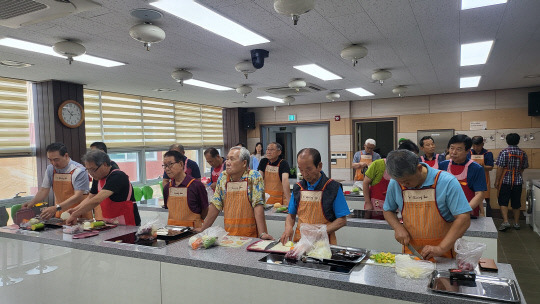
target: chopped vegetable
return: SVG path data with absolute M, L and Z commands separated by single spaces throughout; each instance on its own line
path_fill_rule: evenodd
M 274 205 L 274 209 L 275 207 L 276 209 L 282 207 L 282 204 L 280 203 L 275 203 Z
M 202 237 L 203 245 L 205 248 L 206 249 L 212 246 L 216 243 L 217 239 L 217 237 L 204 236 Z
M 31 230 L 36 231 L 34 230 L 39 230 L 44 229 L 45 225 L 44 223 L 39 223 L 31 225 Z
M 289 241 L 284 245 L 287 247 L 293 247 L 294 246 L 294 242 L 293 241 Z
M 330 259 L 332 255 L 329 245 L 323 240 L 318 240 L 320 241 L 315 242 L 313 246 L 313 249 L 307 253 L 308 256 L 320 259 Z
M 289 209 L 288 208 L 287 206 L 282 206 L 284 207 L 280 207 L 276 209 L 276 212 L 280 213 L 285 212 Z
M 105 222 L 103 221 L 95 221 L 97 222 L 92 222 L 91 225 L 92 228 L 96 228 L 100 227 L 105 226 Z
M 39 223 L 40 222 L 37 218 L 33 218 L 29 220 L 28 223 L 30 225 L 34 225 Z
M 194 240 L 191 244 L 192 249 L 196 250 L 196 249 L 200 248 L 203 242 L 202 239 L 198 238 L 199 239 Z
M 64 211 L 60 216 L 60 218 L 63 220 L 65 220 L 69 219 L 70 215 L 70 213 L 66 211 Z
M 370 259 L 374 260 L 376 263 L 387 264 L 391 264 L 395 263 L 395 254 L 393 254 L 389 252 L 381 252 L 370 256 Z

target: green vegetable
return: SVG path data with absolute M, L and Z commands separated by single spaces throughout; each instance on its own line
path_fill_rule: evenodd
M 39 230 L 44 229 L 45 225 L 44 223 L 36 223 L 38 224 L 31 225 L 31 230 L 36 231 L 34 230 Z
M 203 236 L 204 241 L 203 239 L 203 245 L 206 249 L 212 246 L 216 243 L 217 239 L 216 237 L 209 237 L 205 239 L 204 238 Z
M 94 228 L 105 226 L 105 222 L 101 221 L 98 221 L 91 223 L 93 229 Z
M 357 187 L 353 187 L 351 190 L 351 192 L 359 192 L 359 188 Z
M 276 209 L 276 212 L 284 212 L 288 210 L 288 207 L 286 206 L 282 206 L 284 207 L 280 207 Z

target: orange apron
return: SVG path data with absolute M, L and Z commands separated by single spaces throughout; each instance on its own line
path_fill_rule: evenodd
M 518 168 L 509 168 L 510 160 L 512 157 L 517 158 L 521 159 L 520 160 L 519 164 L 521 165 L 523 160 L 523 154 L 513 154 L 509 153 L 509 159 L 507 167 L 503 169 L 502 177 L 500 182 L 498 186 L 497 184 L 498 192 L 499 192 L 505 176 L 508 171 L 511 171 L 512 177 L 512 181 L 511 188 L 513 188 L 516 177 L 517 172 L 519 171 Z
M 436 187 L 440 173 L 440 170 L 437 174 L 433 185 L 419 189 L 408 189 L 401 185 L 403 201 L 403 209 L 402 211 L 403 225 L 410 235 L 411 239 L 410 244 L 419 252 L 423 251 L 422 250 L 425 245 L 438 246 L 450 229 L 452 223 L 445 220 L 441 215 L 438 208 L 436 200 Z M 454 256 L 453 251 L 449 250 L 442 257 L 453 258 Z M 405 246 L 403 246 L 402 253 L 412 254 L 412 252 Z
M 484 167 L 485 162 L 484 161 L 484 157 L 485 153 L 483 154 L 475 155 L 471 153 L 471 160 L 472 160 Z M 485 171 L 486 181 L 487 187 L 487 191 L 484 192 L 484 198 L 489 199 L 490 197 L 490 176 L 488 171 Z
M 258 237 L 255 217 L 253 208 L 248 197 L 248 182 L 246 177 L 243 181 L 237 182 L 232 182 L 228 181 L 226 184 L 226 194 L 223 211 L 224 211 L 224 228 L 229 234 L 233 236 Z
M 373 155 L 365 154 L 362 153 L 362 151 L 360 151 L 360 162 L 367 163 L 369 167 L 369 165 L 373 162 Z M 367 167 L 366 167 L 362 169 L 357 169 L 356 172 L 355 177 L 355 181 L 363 181 L 365 171 L 367 171 Z
M 270 196 L 266 202 L 268 204 L 273 204 L 278 203 L 283 204 L 283 187 L 282 182 L 279 175 L 279 166 L 283 160 L 280 160 L 277 166 L 270 165 L 270 160 L 266 166 L 264 177 L 265 189 L 265 193 L 269 194 Z
M 72 175 L 75 169 L 68 173 L 57 173 L 55 169 L 53 169 L 53 190 L 56 204 L 60 204 L 75 194 L 75 191 L 72 182 Z M 80 217 L 89 219 L 93 218 L 91 210 Z M 76 204 L 67 209 L 71 209 L 79 205 L 88 195 L 84 195 Z M 56 218 L 60 218 L 60 215 L 65 211 L 57 211 L 55 215 Z
M 331 222 L 326 219 L 323 211 L 322 202 L 322 196 L 325 189 L 328 184 L 333 179 L 328 179 L 328 180 L 323 187 L 322 190 L 305 190 L 300 183 L 296 183 L 301 187 L 300 198 L 300 202 L 297 203 L 298 207 L 297 215 L 299 215 L 293 242 L 297 242 L 301 239 L 300 229 L 300 225 L 304 223 L 311 224 L 327 224 Z M 337 241 L 335 233 L 334 231 L 328 235 L 330 244 L 337 245 Z
M 200 214 L 193 213 L 190 209 L 188 204 L 187 197 L 188 188 L 195 179 L 193 178 L 186 187 L 174 187 L 174 180 L 169 181 L 169 194 L 167 204 L 169 211 L 168 221 L 168 225 L 182 226 L 200 228 L 202 225 L 202 219 Z
M 429 161 L 425 159 L 425 154 L 424 156 L 420 156 L 422 162 L 426 163 L 427 164 L 431 167 L 435 169 L 439 169 L 438 158 L 439 158 L 439 154 L 435 154 L 433 159 Z

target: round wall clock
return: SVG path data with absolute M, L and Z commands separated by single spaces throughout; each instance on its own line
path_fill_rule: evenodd
M 82 123 L 84 119 L 84 111 L 81 105 L 77 102 L 73 100 L 65 100 L 60 106 L 58 110 L 58 115 L 61 123 L 67 127 L 71 128 L 75 128 L 79 127 Z

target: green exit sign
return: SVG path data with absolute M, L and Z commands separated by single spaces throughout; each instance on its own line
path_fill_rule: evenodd
M 291 114 L 289 115 L 288 116 L 288 121 L 296 121 L 296 115 Z

